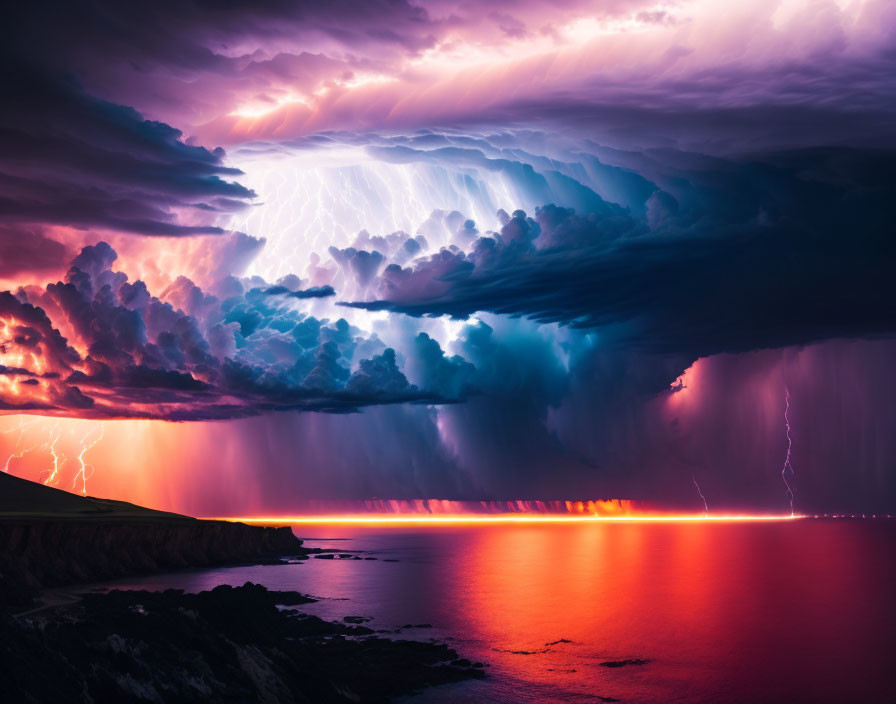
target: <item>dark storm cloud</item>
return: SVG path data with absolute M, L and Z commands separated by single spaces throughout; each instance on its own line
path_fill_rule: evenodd
M 437 341 L 422 331 L 414 340 L 414 349 L 409 361 L 409 372 L 416 372 L 424 387 L 438 392 L 447 398 L 462 398 L 476 392 L 476 367 L 459 355 L 447 356 Z
M 310 287 L 309 289 L 291 290 L 285 286 L 275 286 L 267 289 L 263 292 L 267 295 L 283 296 L 288 298 L 305 299 L 333 297 L 336 293 L 332 286 L 328 285 Z
M 892 226 L 896 215 L 896 157 L 889 153 L 867 153 L 844 150 L 820 150 L 767 156 L 763 162 L 723 162 L 705 157 L 674 155 L 673 161 L 691 162 L 689 169 L 675 168 L 669 180 L 682 200 L 658 189 L 647 202 L 657 227 L 646 233 L 633 217 L 581 215 L 548 205 L 536 214 L 541 233 L 521 238 L 507 231 L 514 221 L 528 222 L 517 212 L 500 233 L 478 239 L 469 252 L 445 251 L 406 269 L 393 264 L 384 270 L 380 289 L 383 300 L 347 304 L 364 309 L 463 318 L 480 311 L 529 317 L 540 322 L 558 322 L 585 329 L 597 329 L 619 344 L 656 351 L 699 356 L 722 352 L 791 345 L 829 338 L 889 335 L 896 331 L 896 290 L 892 273 L 896 258 Z
M 165 124 L 146 120 L 133 109 L 91 97 L 71 80 L 33 70 L 25 63 L 6 63 L 2 84 L 6 104 L 0 115 L 0 217 L 8 225 L 23 223 L 15 232 L 25 236 L 34 223 L 48 223 L 79 228 L 96 228 L 150 235 L 218 234 L 223 230 L 211 224 L 181 224 L 176 217 L 184 212 L 227 211 L 243 205 L 256 194 L 231 180 L 241 173 L 222 164 L 223 151 L 184 144 L 181 132 Z
M 0 277 L 13 277 L 18 274 L 29 274 L 38 271 L 61 269 L 71 257 L 71 253 L 64 244 L 48 236 L 42 227 L 30 227 L 20 228 L 0 225 Z
M 470 379 L 480 393 L 469 398 L 464 404 L 440 409 L 440 427 L 447 444 L 455 450 L 459 461 L 478 481 L 482 497 L 540 498 L 551 499 L 580 495 L 582 478 L 595 471 L 593 464 L 568 446 L 564 446 L 547 426 L 549 409 L 560 403 L 567 390 L 567 371 L 555 348 L 555 343 L 550 332 L 504 320 L 494 320 L 494 326 L 481 322 L 464 329 L 456 349 L 472 364 Z
M 157 109 L 211 119 L 220 115 L 215 103 L 235 96 L 252 97 L 259 103 L 274 102 L 288 88 L 310 92 L 323 83 L 349 78 L 357 71 L 395 70 L 408 60 L 446 41 L 496 41 L 501 33 L 511 40 L 525 36 L 528 21 L 541 32 L 546 22 L 559 22 L 585 14 L 598 17 L 626 14 L 650 4 L 645 0 L 617 0 L 595 4 L 576 0 L 516 3 L 490 3 L 486 9 L 474 3 L 452 1 L 419 3 L 406 0 L 335 0 L 324 3 L 238 0 L 224 3 L 207 0 L 138 0 L 126 3 L 110 3 L 91 0 L 75 4 L 57 0 L 41 0 L 9 6 L 4 16 L 12 51 L 33 56 L 35 62 L 58 73 L 71 72 L 84 82 L 89 91 L 151 111 Z
M 822 62 L 819 54 L 805 59 L 759 66 L 729 64 L 654 83 L 631 83 L 600 74 L 574 90 L 546 90 L 541 94 L 512 99 L 503 104 L 489 107 L 463 122 L 521 127 L 549 123 L 562 135 L 599 135 L 601 142 L 635 150 L 662 147 L 692 150 L 712 154 L 742 154 L 763 150 L 842 146 L 871 149 L 896 146 L 896 128 L 891 117 L 896 107 L 896 51 L 888 48 L 862 56 L 849 56 L 835 50 Z
M 4 39 L 8 53 L 27 58 L 30 64 L 56 76 L 73 74 L 90 93 L 117 102 L 123 102 L 166 119 L 199 118 L 206 121 L 220 116 L 221 102 L 231 106 L 235 95 L 261 103 L 275 101 L 288 87 L 311 92 L 324 80 L 342 79 L 408 53 L 415 54 L 435 44 L 440 23 L 431 19 L 424 8 L 405 1 L 377 0 L 361 3 L 342 0 L 324 3 L 293 2 L 289 0 L 259 3 L 246 0 L 222 3 L 203 0 L 113 3 L 90 1 L 75 5 L 59 0 L 39 0 L 33 3 L 18 3 L 6 9 Z
M 362 355 L 377 346 L 344 320 L 322 321 L 281 304 L 268 288 L 247 288 L 236 278 L 229 281 L 230 296 L 222 300 L 204 292 L 182 276 L 167 292 L 185 303 L 192 315 L 152 295 L 142 281 L 129 282 L 125 274 L 112 270 L 118 254 L 104 242 L 82 249 L 63 280 L 45 288 L 0 293 L 0 352 L 21 365 L 0 370 L 14 385 L 6 385 L 0 397 L 4 410 L 34 410 L 91 418 L 122 417 L 188 420 L 241 417 L 276 410 L 354 411 L 363 406 L 411 402 L 435 403 L 452 400 L 449 393 L 466 389 L 446 383 L 451 371 L 442 368 L 431 377 L 439 388 L 421 389 L 407 381 L 393 349 L 383 347 L 367 359 Z M 425 365 L 459 367 L 462 360 L 445 358 L 440 350 L 427 350 Z M 55 327 L 52 318 L 64 323 L 76 346 L 87 351 L 83 357 Z

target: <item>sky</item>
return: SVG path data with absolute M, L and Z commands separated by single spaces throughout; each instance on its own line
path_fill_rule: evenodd
M 886 0 L 463 1 L 205 2 L 62 3 L 36 1 L 11 8 L 0 48 L 0 469 L 66 489 L 203 515 L 286 514 L 307 500 L 440 499 L 464 501 L 628 499 L 680 510 L 772 512 L 896 512 L 894 217 L 896 206 L 896 6 Z

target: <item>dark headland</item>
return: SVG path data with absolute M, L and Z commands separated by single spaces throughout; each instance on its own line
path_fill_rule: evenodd
M 0 601 L 24 604 L 41 588 L 170 570 L 272 560 L 284 555 L 303 556 L 307 552 L 288 527 L 276 528 L 251 526 L 223 521 L 206 521 L 178 514 L 152 510 L 125 502 L 77 496 L 70 493 L 0 473 Z
M 274 592 L 248 582 L 244 587 L 220 587 L 204 593 L 125 591 L 80 594 L 77 584 L 168 570 L 231 564 L 280 562 L 283 557 L 305 557 L 309 552 L 288 528 L 272 528 L 198 519 L 121 502 L 74 495 L 0 473 L 0 658 L 4 663 L 4 697 L 16 702 L 265 702 L 270 704 L 309 702 L 383 702 L 428 686 L 484 676 L 480 665 L 473 666 L 444 644 L 385 639 L 364 626 L 333 623 L 284 607 L 315 601 L 299 592 Z M 67 586 L 72 598 L 43 600 L 42 589 Z

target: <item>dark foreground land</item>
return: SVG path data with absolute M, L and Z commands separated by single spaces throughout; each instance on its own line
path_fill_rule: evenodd
M 283 607 L 315 601 L 297 592 L 272 592 L 259 585 L 223 586 L 202 593 L 127 591 L 82 594 L 46 600 L 41 589 L 170 569 L 254 562 L 279 562 L 281 557 L 306 557 L 309 552 L 288 528 L 267 528 L 217 521 L 204 521 L 119 502 L 75 496 L 0 473 L 0 624 L 1 700 L 27 704 L 148 702 L 178 704 L 201 702 L 286 704 L 303 703 L 381 702 L 433 685 L 483 677 L 482 664 L 472 665 L 444 644 L 385 639 L 364 626 L 330 622 Z
M 278 560 L 280 556 L 305 556 L 309 552 L 288 528 L 270 528 L 220 521 L 205 521 L 182 515 L 152 510 L 124 502 L 79 496 L 0 473 L 0 605 L 23 606 L 31 604 L 40 589 L 82 582 L 97 581 L 174 569 Z
M 125 702 L 319 703 L 380 702 L 430 686 L 484 676 L 482 670 L 459 658 L 456 652 L 443 644 L 383 639 L 366 627 L 329 622 L 276 605 L 294 605 L 314 600 L 294 592 L 272 592 L 249 582 L 242 587 L 221 586 L 204 593 L 125 591 L 85 595 L 81 601 L 62 610 L 44 610 L 29 616 L 0 620 L 0 658 L 4 666 L 4 701 L 37 703 L 76 702 L 116 703 Z

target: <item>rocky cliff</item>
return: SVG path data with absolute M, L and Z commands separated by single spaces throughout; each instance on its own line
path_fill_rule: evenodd
M 271 528 L 219 521 L 205 521 L 169 513 L 157 512 L 128 504 L 78 497 L 2 474 L 0 478 L 0 493 L 8 504 L 15 493 L 19 499 L 12 511 L 0 512 L 0 602 L 21 602 L 39 588 L 81 582 L 95 581 L 162 570 L 267 560 L 278 556 L 305 554 L 301 543 L 288 528 Z
M 21 520 L 0 521 L 0 574 L 3 580 L 34 588 L 105 579 L 160 570 L 243 562 L 303 552 L 301 541 L 295 538 L 289 528 L 264 528 L 235 523 L 194 520 Z

